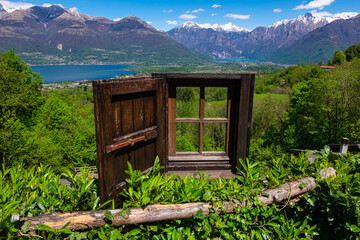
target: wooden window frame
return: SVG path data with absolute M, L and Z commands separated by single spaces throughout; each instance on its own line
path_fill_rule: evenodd
M 208 163 L 215 160 L 222 161 L 229 161 L 229 162 L 234 173 L 237 167 L 241 168 L 238 159 L 240 158 L 245 159 L 248 155 L 250 139 L 250 131 L 255 74 L 185 74 L 171 73 L 169 74 L 154 74 L 151 76 L 164 79 L 166 92 L 165 94 L 166 114 L 166 149 L 165 153 L 166 157 L 165 162 L 166 171 L 171 170 L 178 170 L 177 168 L 170 166 L 170 162 L 204 162 Z M 227 141 L 225 152 L 203 152 L 199 153 L 193 152 L 176 152 L 176 126 L 176 122 L 204 122 L 205 117 L 199 116 L 200 120 L 190 119 L 180 120 L 176 118 L 176 87 L 199 87 L 204 90 L 207 87 L 226 87 L 228 91 Z M 187 168 L 183 170 L 196 170 L 217 169 L 216 166 L 206 167 L 208 166 L 200 164 Z M 223 167 L 228 168 L 219 164 L 217 168 L 221 169 Z M 204 96 L 200 96 L 200 100 L 204 102 Z M 209 119 L 209 122 L 216 122 L 216 120 Z M 203 135 L 199 130 L 199 136 Z M 201 102 L 200 105 L 205 106 Z
M 169 144 L 168 155 L 169 155 L 168 159 L 174 161 L 182 158 L 186 155 L 193 155 L 195 159 L 208 160 L 212 160 L 214 155 L 217 156 L 221 156 L 225 157 L 228 153 L 229 138 L 230 120 L 230 115 L 231 99 L 229 99 L 229 88 L 226 86 L 221 86 L 227 89 L 227 115 L 225 118 L 217 117 L 212 117 L 210 118 L 204 117 L 205 109 L 205 88 L 210 87 L 215 87 L 210 84 L 203 83 L 201 86 L 190 86 L 193 87 L 200 87 L 199 118 L 180 118 L 176 117 L 176 96 L 174 101 L 169 101 L 168 114 L 169 118 L 173 118 L 175 115 L 175 119 L 169 119 L 170 122 L 174 122 L 174 124 L 168 124 L 168 136 L 171 141 Z M 176 123 L 199 123 L 199 150 L 195 152 L 176 151 Z M 225 151 L 203 151 L 204 123 L 227 123 L 226 132 L 226 136 Z M 189 87 L 187 86 L 179 86 L 174 85 L 170 86 L 175 88 L 169 91 L 176 91 L 177 87 Z
M 124 172 L 127 168 L 127 162 L 131 163 L 134 169 L 144 172 L 152 166 L 157 155 L 161 165 L 165 167 L 164 171 L 225 170 L 231 170 L 236 171 L 236 167 L 241 168 L 238 158 L 246 159 L 249 147 L 251 118 L 255 75 L 251 74 L 153 74 L 153 76 L 140 78 L 103 80 L 93 81 L 94 103 L 98 164 L 100 196 L 102 202 L 111 199 L 115 199 L 115 204 L 119 205 L 121 201 L 119 194 L 126 185 L 125 179 L 129 176 Z M 230 116 L 228 116 L 228 143 L 225 154 L 217 152 L 204 152 L 200 155 L 188 154 L 179 154 L 173 157 L 169 153 L 169 148 L 176 147 L 175 143 L 177 137 L 170 131 L 176 122 L 176 112 L 168 108 L 174 104 L 176 110 L 176 86 L 180 87 L 185 86 L 224 87 L 228 87 L 228 105 Z M 209 119 L 210 123 L 221 120 Z

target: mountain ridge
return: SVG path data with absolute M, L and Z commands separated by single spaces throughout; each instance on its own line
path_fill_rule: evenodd
M 337 14 L 332 17 L 317 17 L 310 13 L 298 16 L 297 18 L 289 20 L 285 19 L 274 23 L 267 27 L 260 26 L 250 31 L 241 33 L 237 32 L 223 32 L 203 27 L 199 24 L 195 23 L 184 25 L 171 29 L 168 34 L 176 40 L 192 49 L 216 58 L 244 58 L 268 61 L 272 61 L 272 56 L 278 54 L 278 49 L 284 49 L 291 46 L 300 39 L 314 30 L 319 29 L 333 22 L 343 18 L 348 19 L 354 18 L 356 13 L 348 12 L 341 14 Z M 320 56 L 315 59 L 319 60 Z
M 1 12 L 0 17 L 0 51 L 6 51 L 13 48 L 30 64 L 93 64 L 116 63 L 156 64 L 161 63 L 208 62 L 207 58 L 188 49 L 183 45 L 169 37 L 166 33 L 157 30 L 150 25 L 133 15 L 124 18 L 119 21 L 114 21 L 101 17 L 93 17 L 82 14 L 74 10 L 65 8 L 60 5 L 47 5 L 45 6 L 35 6 L 24 9 L 16 9 L 10 12 Z
M 350 19 L 340 19 L 332 22 L 321 28 L 315 30 L 307 34 L 297 41 L 291 46 L 280 48 L 277 53 L 268 56 L 275 61 L 281 63 L 289 62 L 293 63 L 302 62 L 311 62 L 315 63 L 322 61 L 330 60 L 336 51 L 346 49 L 350 46 L 358 44 L 360 41 L 360 14 Z M 299 49 L 305 49 L 308 51 L 299 51 Z

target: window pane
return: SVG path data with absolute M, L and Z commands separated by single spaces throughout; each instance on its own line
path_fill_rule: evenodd
M 225 151 L 226 140 L 227 124 L 225 123 L 205 123 L 204 126 L 203 148 L 203 151 Z
M 227 117 L 227 103 L 228 89 L 223 87 L 224 88 L 216 87 L 205 87 L 205 97 L 204 116 L 212 118 L 216 117 L 225 118 Z
M 199 150 L 199 123 L 176 123 L 176 151 L 179 152 L 198 152 Z
M 176 117 L 179 118 L 199 118 L 200 91 L 200 87 L 177 87 L 176 90 Z

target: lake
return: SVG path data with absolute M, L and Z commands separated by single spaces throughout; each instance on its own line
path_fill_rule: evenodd
M 128 75 L 133 73 L 136 71 L 129 71 L 125 69 L 133 66 L 125 65 L 50 65 L 48 66 L 31 66 L 32 71 L 36 72 L 41 74 L 44 83 L 49 83 L 67 81 L 93 80 L 97 80 L 113 78 L 117 75 L 122 74 Z
M 221 63 L 230 62 L 257 62 L 257 60 L 245 59 L 217 59 L 213 62 Z

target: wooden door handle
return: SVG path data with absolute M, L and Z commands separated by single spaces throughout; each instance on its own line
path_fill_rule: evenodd
M 116 143 L 108 146 L 106 146 L 106 153 L 110 153 L 121 148 L 131 145 L 131 146 L 135 146 L 133 145 L 138 142 L 143 141 L 145 140 L 145 136 L 141 136 L 136 138 L 127 140 L 123 142 Z

